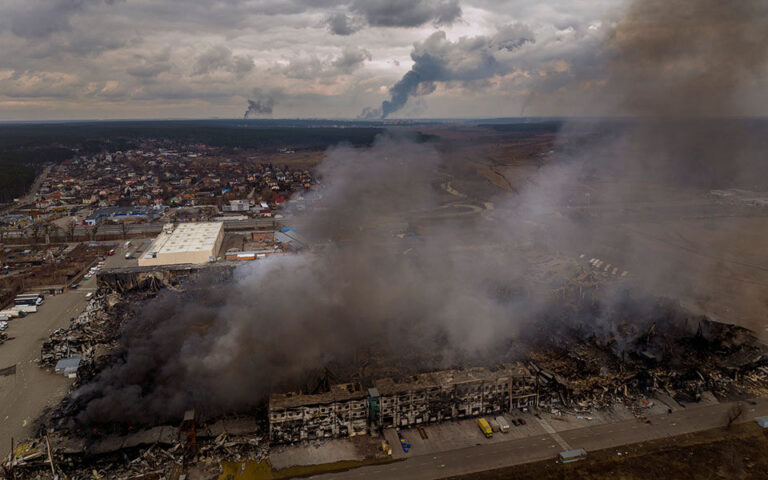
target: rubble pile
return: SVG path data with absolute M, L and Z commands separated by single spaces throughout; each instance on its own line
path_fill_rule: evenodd
M 6 473 L 13 473 L 13 477 L 20 480 L 27 479 L 48 478 L 48 472 L 56 471 L 60 478 L 77 479 L 160 479 L 181 478 L 182 472 L 193 470 L 203 474 L 203 478 L 215 478 L 220 472 L 220 460 L 261 462 L 268 457 L 268 445 L 261 433 L 263 429 L 253 417 L 224 419 L 198 427 L 192 410 L 179 427 L 166 425 L 120 434 L 101 435 L 97 431 L 87 438 L 71 437 L 62 431 L 52 432 L 47 436 L 21 444 L 15 448 L 13 453 L 3 464 Z
M 42 345 L 40 367 L 53 367 L 59 359 L 77 356 L 82 358 L 81 370 L 91 368 L 94 362 L 101 359 L 115 346 L 120 334 L 122 315 L 115 314 L 114 307 L 122 302 L 119 296 L 99 292 L 91 299 L 84 312 L 74 319 L 68 327 L 55 330 Z
M 621 402 L 632 409 L 640 400 L 651 397 L 667 396 L 677 402 L 698 402 L 704 392 L 710 392 L 719 400 L 732 400 L 768 394 L 768 347 L 759 341 L 747 330 L 741 327 L 714 322 L 704 317 L 668 318 L 663 323 L 649 320 L 643 329 L 639 323 L 617 325 L 614 332 L 602 335 L 581 336 L 571 330 L 567 330 L 548 346 L 535 349 L 530 355 L 533 367 L 543 372 L 540 377 L 544 386 L 559 390 L 563 405 L 579 409 L 603 409 Z
M 545 327 L 513 340 L 516 370 L 503 373 L 497 357 L 493 368 L 470 368 L 463 364 L 449 371 L 434 371 L 376 380 L 377 369 L 360 373 L 361 387 L 340 392 L 327 385 L 308 395 L 282 394 L 283 403 L 270 401 L 269 413 L 222 419 L 206 424 L 186 415 L 180 425 L 107 425 L 108 432 L 78 425 L 75 419 L 83 405 L 77 398 L 67 398 L 42 421 L 41 436 L 9 459 L 4 468 L 14 468 L 15 479 L 40 478 L 53 469 L 67 478 L 175 478 L 194 469 L 206 472 L 206 479 L 218 475 L 221 460 L 263 461 L 275 434 L 293 427 L 299 417 L 305 423 L 291 442 L 349 435 L 376 417 L 381 426 L 425 424 L 518 408 L 546 409 L 579 415 L 623 405 L 642 420 L 652 402 L 684 404 L 701 400 L 705 394 L 723 400 L 768 396 L 768 348 L 744 328 L 718 323 L 686 311 L 673 302 L 625 299 L 606 308 L 593 300 L 583 285 L 563 291 L 563 309 L 554 309 Z M 85 383 L 108 364 L 118 344 L 122 326 L 132 312 L 127 306 L 156 293 L 153 288 L 127 293 L 126 283 L 116 283 L 115 290 L 103 285 L 85 310 L 68 328 L 55 331 L 42 347 L 41 366 L 53 366 L 60 358 L 82 357 L 77 383 Z M 349 418 L 328 434 L 323 409 L 331 420 Z

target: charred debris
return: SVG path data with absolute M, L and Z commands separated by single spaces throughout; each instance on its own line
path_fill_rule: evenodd
M 650 402 L 687 404 L 700 401 L 705 394 L 721 400 L 745 399 L 768 394 L 768 348 L 745 328 L 716 322 L 684 310 L 675 302 L 662 299 L 633 300 L 627 295 L 609 307 L 600 306 L 588 296 L 580 295 L 581 303 L 565 302 L 561 292 L 553 292 L 565 307 L 539 330 L 550 334 L 515 339 L 514 354 L 486 366 L 455 366 L 449 370 L 392 375 L 392 368 L 378 378 L 373 370 L 366 379 L 337 377 L 325 369 L 324 381 L 315 381 L 312 387 L 299 385 L 294 393 L 274 393 L 251 410 L 213 418 L 196 414 L 192 405 L 182 418 L 159 425 L 126 425 L 84 428 L 73 420 L 83 406 L 70 397 L 40 418 L 37 438 L 15 445 L 3 465 L 7 478 L 45 478 L 54 471 L 61 478 L 178 478 L 191 467 L 215 474 L 222 459 L 262 461 L 268 456 L 270 445 L 376 433 L 389 426 L 408 427 L 524 408 L 537 412 L 576 414 L 615 408 L 629 408 L 639 419 Z M 87 308 L 68 328 L 53 332 L 41 350 L 41 368 L 52 368 L 62 359 L 80 357 L 75 386 L 84 385 L 111 362 L 118 349 L 121 330 L 133 311 L 128 306 L 154 295 L 163 288 L 184 290 L 184 276 L 200 272 L 130 272 L 107 278 Z M 219 279 L 229 274 L 217 272 Z

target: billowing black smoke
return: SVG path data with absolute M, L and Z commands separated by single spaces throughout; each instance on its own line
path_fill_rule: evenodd
M 411 69 L 390 90 L 390 99 L 382 102 L 380 111 L 367 108 L 361 116 L 369 118 L 376 114 L 385 118 L 404 107 L 411 97 L 430 94 L 434 91 L 438 82 L 456 82 L 471 86 L 472 82 L 487 80 L 495 75 L 508 73 L 513 65 L 503 57 L 529 43 L 533 43 L 535 38 L 531 30 L 522 23 L 502 27 L 494 36 L 463 37 L 455 42 L 449 41 L 443 31 L 436 32 L 422 42 L 415 44 L 411 57 L 414 63 Z
M 258 403 L 271 389 L 296 388 L 307 374 L 332 362 L 353 364 L 353 356 L 369 348 L 395 365 L 409 364 L 411 368 L 428 358 L 433 369 L 469 356 L 481 356 L 494 346 L 500 346 L 528 322 L 533 322 L 542 300 L 532 292 L 513 294 L 501 287 L 525 284 L 524 269 L 519 266 L 520 257 L 511 249 L 500 254 L 495 248 L 464 248 L 475 243 L 474 221 L 421 236 L 409 230 L 426 216 L 443 214 L 434 185 L 441 158 L 431 145 L 384 136 L 367 152 L 342 147 L 331 150 L 318 170 L 324 187 L 308 197 L 308 211 L 291 219 L 315 249 L 300 254 L 271 257 L 236 268 L 232 282 L 211 285 L 207 280 L 188 286 L 185 295 L 167 291 L 138 311 L 124 331 L 120 360 L 75 394 L 88 406 L 79 417 L 82 422 L 157 421 L 176 416 L 192 405 L 207 414 L 247 409 Z M 510 238 L 501 224 L 485 234 L 504 246 Z

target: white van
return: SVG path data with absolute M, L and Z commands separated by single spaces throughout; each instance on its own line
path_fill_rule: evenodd
M 497 416 L 495 420 L 496 422 L 499 426 L 499 431 L 503 433 L 507 433 L 510 429 L 510 426 L 506 419 L 502 416 Z

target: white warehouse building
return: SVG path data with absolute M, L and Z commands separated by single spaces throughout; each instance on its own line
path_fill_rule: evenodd
M 152 243 L 146 252 L 138 260 L 139 266 L 148 266 L 182 264 L 200 264 L 215 260 L 223 242 L 224 230 L 222 222 L 202 222 L 200 223 L 184 223 L 174 226 L 167 226 Z

